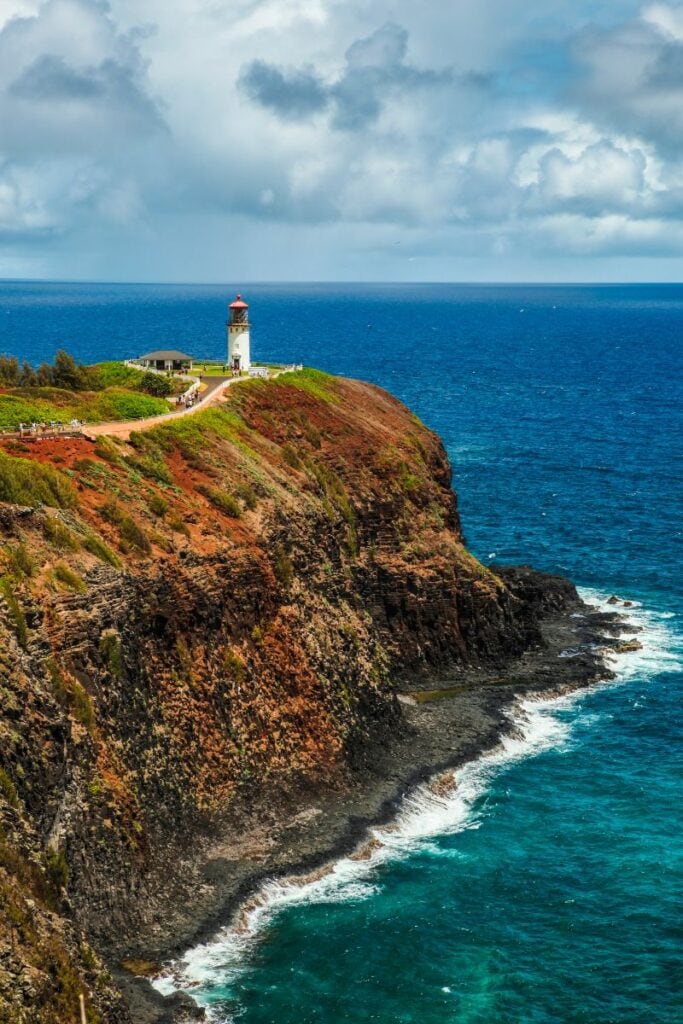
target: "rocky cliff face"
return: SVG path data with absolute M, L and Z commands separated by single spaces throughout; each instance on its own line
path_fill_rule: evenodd
M 0 1022 L 47 1024 L 77 1021 L 78 991 L 88 991 L 88 1021 L 125 1024 L 129 1015 L 94 950 L 132 935 L 162 898 L 166 883 L 180 872 L 188 847 L 223 828 L 232 807 L 268 793 L 279 799 L 303 787 L 345 787 L 374 751 L 404 728 L 394 685 L 401 676 L 476 663 L 501 665 L 539 640 L 537 625 L 546 597 L 494 575 L 471 557 L 463 545 L 450 471 L 441 442 L 398 402 L 375 387 L 307 371 L 272 382 L 250 382 L 233 389 L 223 406 L 132 438 L 131 442 L 44 441 L 0 451 L 1 584 L 0 613 Z

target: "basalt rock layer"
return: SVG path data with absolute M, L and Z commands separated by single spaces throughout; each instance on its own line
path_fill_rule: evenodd
M 305 788 L 322 792 L 352 785 L 356 774 L 405 729 L 395 683 L 404 676 L 481 664 L 504 668 L 511 658 L 540 643 L 539 619 L 576 598 L 572 587 L 527 573 L 491 573 L 465 550 L 447 460 L 441 441 L 391 396 L 372 386 L 305 371 L 268 382 L 252 381 L 232 388 L 222 406 L 134 436 L 128 441 L 46 440 L 0 447 L 0 900 L 0 1024 L 61 1024 L 78 1020 L 78 994 L 85 992 L 90 1024 L 127 1024 L 130 1014 L 95 950 L 125 950 L 127 939 L 152 921 L 190 849 L 229 826 L 231 809 L 268 796 L 283 800 Z

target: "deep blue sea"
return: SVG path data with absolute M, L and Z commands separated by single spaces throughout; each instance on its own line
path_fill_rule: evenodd
M 644 651 L 618 658 L 619 682 L 560 702 L 529 704 L 519 711 L 520 736 L 492 755 L 459 770 L 454 795 L 438 799 L 426 788 L 407 799 L 395 829 L 376 831 L 382 845 L 369 862 L 344 860 L 319 882 L 303 886 L 270 884 L 244 932 L 227 930 L 177 964 L 175 977 L 220 1020 L 259 1024 L 672 1024 L 683 1020 L 681 897 L 683 890 L 683 726 L 681 711 L 683 526 L 683 286 L 242 286 L 251 307 L 253 357 L 298 362 L 377 382 L 405 401 L 444 438 L 452 463 L 468 544 L 483 561 L 526 562 L 569 575 L 597 600 L 614 593 L 638 602 L 634 618 L 643 628 Z M 237 288 L 0 283 L 0 350 L 39 362 L 63 345 L 84 361 L 130 356 L 160 345 L 184 348 L 198 356 L 223 357 L 226 305 Z

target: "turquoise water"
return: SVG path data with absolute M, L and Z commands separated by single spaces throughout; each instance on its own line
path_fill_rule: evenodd
M 496 754 L 458 771 L 456 791 L 445 801 L 424 788 L 407 800 L 395 830 L 379 830 L 380 846 L 369 862 L 342 860 L 326 877 L 306 886 L 270 884 L 242 932 L 225 931 L 210 945 L 190 951 L 164 986 L 182 983 L 220 1020 L 259 1024 L 330 1024 L 372 1021 L 387 1024 L 668 1024 L 683 1019 L 680 906 L 683 879 L 681 667 L 683 663 L 681 571 L 683 286 L 485 288 L 439 286 L 242 287 L 251 302 L 256 357 L 303 362 L 376 381 L 392 390 L 443 436 L 451 458 L 469 547 L 483 560 L 522 561 L 570 575 L 596 599 L 613 592 L 635 599 L 646 649 L 618 660 L 619 683 L 552 704 L 529 705 L 520 711 L 518 736 Z M 38 361 L 64 343 L 83 360 L 133 354 L 161 342 L 209 356 L 221 355 L 227 289 L 207 288 L 0 284 L 0 348 Z

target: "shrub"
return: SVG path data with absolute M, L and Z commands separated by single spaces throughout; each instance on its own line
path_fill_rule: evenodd
M 179 514 L 173 513 L 166 520 L 168 526 L 175 532 L 180 533 L 187 537 L 190 535 L 189 528 Z
M 173 392 L 173 385 L 169 378 L 148 371 L 143 374 L 139 384 L 139 389 L 149 394 L 158 397 L 167 397 Z
M 151 544 L 149 539 L 143 529 L 129 516 L 125 516 L 120 524 L 120 533 L 123 541 L 145 554 L 151 552 Z
M 235 493 L 244 503 L 247 509 L 253 510 L 257 507 L 258 499 L 255 491 L 249 484 L 241 483 L 235 487 Z
M 4 600 L 8 610 L 16 638 L 21 647 L 26 647 L 28 640 L 28 628 L 25 616 L 18 600 L 14 592 L 11 582 L 6 576 L 0 580 L 0 595 Z
M 61 851 L 49 851 L 47 859 L 47 874 L 53 889 L 58 893 L 67 886 L 68 878 L 68 865 L 64 853 Z
M 95 454 L 104 460 L 116 464 L 121 463 L 121 454 L 116 444 L 111 439 L 104 436 L 99 436 L 96 441 L 95 446 Z
M 18 576 L 25 576 L 29 577 L 33 576 L 37 565 L 23 542 L 15 546 L 9 546 L 7 550 L 8 555 L 9 567 L 12 573 Z
M 156 494 L 151 496 L 148 503 L 149 507 L 153 514 L 161 518 L 165 515 L 169 507 L 168 502 L 162 497 Z
M 63 523 L 55 516 L 47 516 L 43 523 L 43 532 L 45 539 L 60 550 L 76 551 L 80 549 L 80 543 L 78 537 Z
M 53 693 L 59 704 L 72 714 L 74 718 L 82 724 L 91 732 L 94 727 L 95 721 L 94 709 L 90 696 L 82 685 L 74 678 L 62 672 L 53 659 L 48 659 L 46 665 Z
M 71 590 L 77 593 L 85 593 L 88 589 L 82 577 L 73 570 L 64 562 L 58 562 L 54 568 L 54 576 L 56 580 Z
M 111 675 L 118 679 L 122 676 L 123 668 L 121 649 L 121 643 L 119 635 L 114 630 L 107 630 L 101 634 L 99 648 L 103 658 Z
M 246 668 L 245 661 L 229 647 L 226 647 L 223 654 L 223 661 L 226 672 L 238 682 L 242 682 L 245 676 Z
M 0 501 L 34 507 L 44 504 L 51 507 L 66 508 L 73 507 L 77 501 L 75 489 L 67 477 L 53 467 L 22 458 L 13 457 L 0 451 Z
M 241 510 L 237 499 L 231 494 L 221 489 L 211 487 L 199 484 L 196 489 L 201 493 L 218 509 L 233 518 L 239 518 L 241 515 Z
M 173 478 L 165 462 L 160 458 L 156 458 L 148 456 L 129 456 L 126 461 L 128 465 L 136 469 L 144 476 L 155 480 L 162 483 L 173 484 Z
M 0 767 L 0 793 L 2 793 L 10 806 L 16 809 L 19 805 L 19 801 L 15 786 L 11 778 L 5 770 Z
M 295 449 L 291 444 L 287 443 L 282 447 L 282 456 L 285 462 L 294 469 L 301 469 L 302 465 L 301 461 Z
M 292 583 L 294 574 L 292 561 L 285 549 L 282 545 L 278 545 L 275 550 L 275 557 L 273 565 L 274 571 L 277 578 L 285 590 L 288 590 Z
M 102 561 L 107 563 L 115 568 L 121 567 L 121 561 L 107 546 L 100 538 L 93 534 L 89 534 L 83 541 L 83 547 Z

